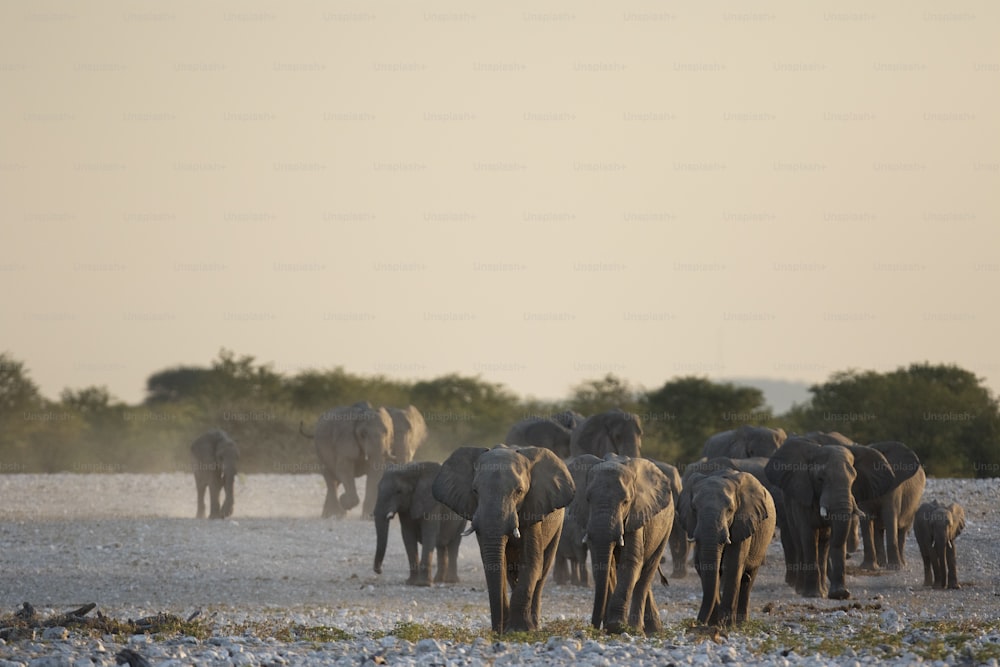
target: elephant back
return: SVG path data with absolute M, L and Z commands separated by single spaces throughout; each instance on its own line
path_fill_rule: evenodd
M 638 458 L 641 454 L 641 437 L 643 433 L 639 416 L 619 409 L 613 409 L 589 417 L 572 432 L 570 443 L 570 455 L 592 454 L 599 457 L 612 453 Z

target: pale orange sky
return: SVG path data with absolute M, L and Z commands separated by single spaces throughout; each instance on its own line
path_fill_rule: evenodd
M 176 364 L 207 365 L 223 347 L 273 363 L 280 372 L 342 365 L 350 371 L 419 379 L 456 371 L 502 383 L 521 395 L 560 399 L 577 382 L 611 372 L 651 389 L 678 375 L 781 378 L 818 382 L 845 368 L 888 370 L 919 361 L 958 363 L 1000 390 L 1000 322 L 994 298 L 1000 283 L 1000 8 L 992 2 L 789 3 L 561 2 L 503 4 L 354 2 L 4 3 L 0 8 L 0 200 L 3 349 L 24 362 L 47 396 L 96 383 L 128 402 L 140 401 L 148 374 Z

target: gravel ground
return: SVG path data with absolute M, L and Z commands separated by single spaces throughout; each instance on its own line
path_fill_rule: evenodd
M 394 524 L 382 576 L 372 573 L 375 538 L 373 524 L 353 516 L 341 521 L 318 519 L 325 490 L 320 476 L 250 475 L 237 481 L 235 517 L 226 521 L 195 521 L 194 481 L 187 475 L 57 475 L 0 475 L 0 616 L 9 617 L 27 600 L 47 619 L 92 602 L 108 618 L 127 620 L 167 613 L 185 619 L 195 612 L 211 630 L 211 637 L 107 634 L 96 638 L 78 629 L 50 628 L 0 644 L 0 667 L 10 664 L 53 665 L 112 665 L 124 649 L 157 664 L 562 664 L 845 664 L 891 663 L 996 664 L 1000 649 L 1000 542 L 990 528 L 1000 504 L 1000 480 L 928 480 L 925 498 L 955 499 L 967 508 L 967 528 L 957 543 L 961 591 L 925 590 L 919 553 L 910 535 L 903 571 L 849 576 L 850 601 L 800 599 L 783 582 L 783 564 L 777 539 L 751 597 L 751 624 L 719 637 L 692 629 L 702 593 L 694 572 L 655 592 L 667 631 L 655 638 L 605 637 L 586 630 L 592 602 L 591 590 L 548 583 L 543 596 L 543 634 L 538 641 L 495 641 L 489 634 L 490 617 L 476 538 L 463 541 L 459 564 L 460 584 L 423 589 L 403 585 L 408 572 L 398 531 Z M 330 626 L 351 637 L 333 642 L 316 630 Z

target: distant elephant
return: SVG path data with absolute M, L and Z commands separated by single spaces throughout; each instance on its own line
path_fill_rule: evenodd
M 959 589 L 956 561 L 955 540 L 965 528 L 965 517 L 964 508 L 956 503 L 945 504 L 937 500 L 924 503 L 919 507 L 914 520 L 914 534 L 920 550 L 924 569 L 924 585 L 939 588 Z
M 673 570 L 671 576 L 681 578 L 686 576 L 686 561 L 688 553 L 688 543 L 685 536 L 683 527 L 680 523 L 680 518 L 676 510 L 678 500 L 683 488 L 682 478 L 678 469 L 671 464 L 654 460 L 653 463 L 670 479 L 675 511 L 675 517 L 668 541 L 668 546 L 671 556 Z
M 882 453 L 892 467 L 895 478 L 894 486 L 884 495 L 859 503 L 863 516 L 860 522 L 864 553 L 861 569 L 874 570 L 880 567 L 897 570 L 906 564 L 904 551 L 906 536 L 912 526 L 915 515 L 920 504 L 926 481 L 925 473 L 917 456 L 910 448 L 901 442 L 891 441 L 870 444 L 870 447 Z
M 402 538 L 409 565 L 408 585 L 429 586 L 433 583 L 458 583 L 457 562 L 459 546 L 467 521 L 433 498 L 432 485 L 441 468 L 438 462 L 412 462 L 401 465 L 391 465 L 385 471 L 379 483 L 377 499 L 374 510 L 374 518 L 377 542 L 373 570 L 380 575 L 388 539 L 389 523 L 394 516 L 398 516 Z M 433 555 L 436 550 L 438 559 L 437 571 L 432 581 L 431 574 Z M 423 545 L 422 553 L 418 560 L 418 544 Z
M 584 419 L 581 414 L 571 411 L 566 411 L 550 417 L 529 417 L 516 422 L 509 430 L 504 440 L 505 444 L 512 446 L 534 446 L 548 448 L 563 460 L 570 457 L 570 443 L 572 431 Z
M 552 570 L 553 580 L 556 584 L 562 585 L 566 584 L 589 587 L 590 583 L 589 573 L 587 567 L 588 549 L 583 539 L 584 531 L 572 517 L 568 508 L 564 515 L 563 527 L 559 540 Z M 574 464 L 578 457 L 570 457 L 564 461 L 571 474 L 577 468 Z M 574 486 L 579 489 L 576 478 L 574 476 Z
M 660 561 L 674 523 L 673 491 L 671 481 L 651 460 L 609 454 L 603 458 L 584 455 L 574 459 L 573 475 L 579 486 L 569 511 L 585 533 L 585 538 L 591 554 L 594 585 L 594 602 L 591 622 L 594 628 L 620 633 L 632 628 L 639 632 L 654 633 L 663 628 L 652 592 L 652 583 L 659 570 Z
M 795 551 L 792 545 L 784 513 L 782 489 L 770 481 L 765 474 L 765 469 L 770 457 L 729 458 L 725 457 L 715 457 L 711 459 L 702 459 L 686 466 L 682 482 L 682 488 L 687 486 L 692 475 L 698 474 L 707 475 L 723 470 L 730 470 L 744 472 L 751 474 L 761 483 L 771 496 L 775 507 L 775 514 L 776 526 L 783 538 L 782 545 L 785 552 L 786 574 L 786 582 L 793 586 L 795 581 L 793 574 L 794 570 Z M 675 572 L 674 576 L 684 576 Z M 681 561 L 681 568 L 685 564 Z
M 573 499 L 574 483 L 563 461 L 548 449 L 537 447 L 512 448 L 500 445 L 491 449 L 476 447 L 459 447 L 445 461 L 432 486 L 434 497 L 470 521 L 469 531 L 476 532 L 485 573 L 490 605 L 492 628 L 495 632 L 534 630 L 539 627 L 542 589 L 554 560 L 563 524 L 564 509 Z M 508 583 L 513 591 L 508 602 Z
M 776 429 L 746 425 L 742 425 L 735 429 L 714 434 L 707 439 L 703 447 L 702 456 L 706 458 L 727 457 L 735 459 L 765 456 L 771 456 L 781 445 L 786 439 L 786 432 L 780 428 Z
M 351 405 L 333 408 L 320 416 L 313 435 L 306 434 L 300 423 L 300 432 L 307 437 L 313 438 L 327 488 L 322 517 L 342 517 L 360 502 L 354 478 L 367 475 L 362 515 L 369 518 L 372 514 L 377 494 L 378 483 L 386 466 L 392 459 L 392 447 L 394 436 L 392 417 L 385 408 L 374 408 L 367 402 L 359 402 Z M 345 491 L 338 500 L 337 493 L 341 484 Z
M 205 518 L 205 490 L 208 489 L 210 506 L 209 519 L 223 519 L 232 515 L 234 504 L 234 481 L 239 463 L 240 455 L 237 444 L 222 429 L 214 429 L 197 437 L 190 447 L 197 494 L 197 518 Z M 225 499 L 220 508 L 220 493 L 225 490 Z
M 413 460 L 416 452 L 426 441 L 428 436 L 425 420 L 419 410 L 413 404 L 403 408 L 387 407 L 393 424 L 392 460 L 396 464 L 404 464 Z
M 573 430 L 570 443 L 570 456 L 586 454 L 602 457 L 609 453 L 615 453 L 634 458 L 640 458 L 642 428 L 639 416 L 619 409 L 613 409 L 589 417 Z
M 708 475 L 692 474 L 680 496 L 679 510 L 688 538 L 695 543 L 695 567 L 701 580 L 703 596 L 697 619 L 702 624 L 726 626 L 747 621 L 750 594 L 759 568 L 763 563 L 775 530 L 775 507 L 770 493 L 752 474 L 733 470 L 721 470 Z
M 846 543 L 852 519 L 859 514 L 858 504 L 885 494 L 896 481 L 889 463 L 879 451 L 862 445 L 821 445 L 805 438 L 791 437 L 772 456 L 764 469 L 768 480 L 782 489 L 788 530 L 788 546 L 795 551 L 792 563 L 796 591 L 806 597 L 850 598 L 850 593 L 845 584 Z

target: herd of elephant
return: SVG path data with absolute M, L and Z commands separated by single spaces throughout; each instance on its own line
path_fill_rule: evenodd
M 442 463 L 412 460 L 428 433 L 418 409 L 377 408 L 361 402 L 327 411 L 319 418 L 313 437 L 327 487 L 322 517 L 342 516 L 360 503 L 354 479 L 366 475 L 363 515 L 374 519 L 377 542 L 373 570 L 381 574 L 391 519 L 398 517 L 410 571 L 406 584 L 457 583 L 457 556 L 461 538 L 476 533 L 485 574 L 493 631 L 501 632 L 538 629 L 543 585 L 551 570 L 555 583 L 593 586 L 592 626 L 611 632 L 656 632 L 662 627 L 652 590 L 669 544 L 674 577 L 685 577 L 689 554 L 702 583 L 701 624 L 727 626 L 746 620 L 754 580 L 776 532 L 780 535 L 785 561 L 785 581 L 804 597 L 848 598 L 844 563 L 860 532 L 864 553 L 861 569 L 898 569 L 905 564 L 904 542 L 912 526 L 924 564 L 924 585 L 958 589 L 954 540 L 964 528 L 964 511 L 957 503 L 922 502 L 926 478 L 918 457 L 907 445 L 895 441 L 861 445 L 836 432 L 787 436 L 783 430 L 748 425 L 714 435 L 705 442 L 702 459 L 683 468 L 641 457 L 642 426 L 638 415 L 615 409 L 586 417 L 574 412 L 527 418 L 512 426 L 501 446 L 456 448 Z M 202 435 L 192 445 L 200 517 L 205 516 L 204 490 L 210 490 L 210 518 L 225 518 L 233 512 L 233 481 L 239 457 L 237 445 L 220 429 Z

